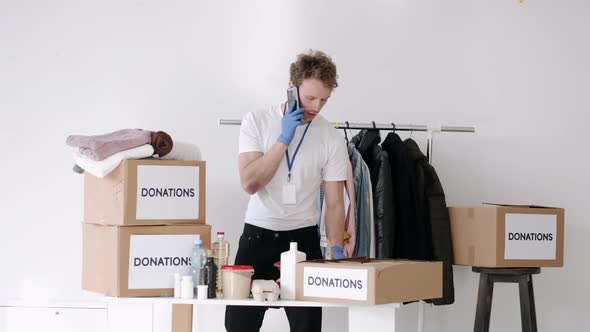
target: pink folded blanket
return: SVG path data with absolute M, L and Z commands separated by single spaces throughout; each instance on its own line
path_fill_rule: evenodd
M 140 146 L 151 143 L 151 133 L 153 132 L 139 129 L 123 129 L 108 134 L 87 136 L 85 135 L 72 135 L 67 138 L 66 142 L 69 146 L 78 148 L 81 155 L 89 159 L 96 161 L 100 161 L 116 153 L 134 148 Z

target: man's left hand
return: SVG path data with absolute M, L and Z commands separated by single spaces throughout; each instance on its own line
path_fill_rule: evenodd
M 343 248 L 339 246 L 332 246 L 333 259 L 343 259 L 347 257 L 344 255 Z

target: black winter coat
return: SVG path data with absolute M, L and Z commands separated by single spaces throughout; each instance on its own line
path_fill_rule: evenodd
M 417 214 L 417 218 L 422 220 L 426 225 L 427 233 L 430 239 L 431 247 L 431 255 L 429 259 L 443 262 L 443 297 L 438 299 L 431 300 L 435 305 L 454 304 L 454 293 L 453 272 L 452 267 L 453 261 L 453 257 L 449 216 L 444 193 L 440 180 L 434 168 L 420 150 L 416 142 L 410 139 L 404 141 L 410 159 L 413 163 L 416 177 L 416 195 L 415 200 Z
M 393 258 L 394 253 L 395 225 L 395 219 L 394 194 L 388 154 L 378 144 L 380 140 L 378 131 L 368 130 L 363 130 L 352 138 L 351 142 L 356 145 L 370 171 L 372 185 L 375 234 L 375 252 L 376 258 Z
M 416 192 L 417 188 L 414 164 L 409 158 L 407 149 L 399 136 L 395 133 L 389 133 L 382 144 L 383 149 L 387 152 L 390 160 L 391 168 L 391 176 L 394 184 L 396 221 L 395 230 L 396 236 L 394 242 L 395 243 L 394 258 L 416 259 L 420 260 L 431 259 L 431 243 L 424 219 L 417 218 Z

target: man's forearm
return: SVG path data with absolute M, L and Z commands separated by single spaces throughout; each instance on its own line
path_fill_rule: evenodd
M 344 232 L 344 203 L 340 204 L 334 204 L 333 206 L 327 207 L 326 216 L 326 228 L 327 236 L 329 241 L 332 246 L 343 246 Z
M 248 193 L 253 194 L 266 185 L 272 178 L 276 172 L 283 158 L 285 158 L 285 152 L 287 147 L 284 143 L 276 142 L 269 151 L 259 158 L 253 161 L 244 168 L 243 173 L 242 185 Z

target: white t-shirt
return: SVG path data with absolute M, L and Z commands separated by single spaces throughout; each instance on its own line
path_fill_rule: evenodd
M 296 204 L 283 204 L 283 188 L 288 182 L 288 169 L 285 156 L 282 160 L 273 178 L 255 194 L 251 195 L 244 222 L 260 227 L 277 231 L 291 230 L 316 225 L 319 218 L 319 210 L 317 204 L 318 193 L 322 181 L 344 181 L 347 177 L 347 165 L 348 155 L 345 141 L 343 137 L 328 121 L 318 114 L 311 123 L 292 166 L 290 183 L 296 185 Z M 245 115 L 241 125 L 239 143 L 239 153 L 256 151 L 266 153 L 277 141 L 282 129 L 283 104 L 271 107 L 269 110 L 252 112 Z M 288 149 L 290 159 L 294 158 L 293 154 L 305 130 L 306 124 L 297 127 L 294 137 Z

